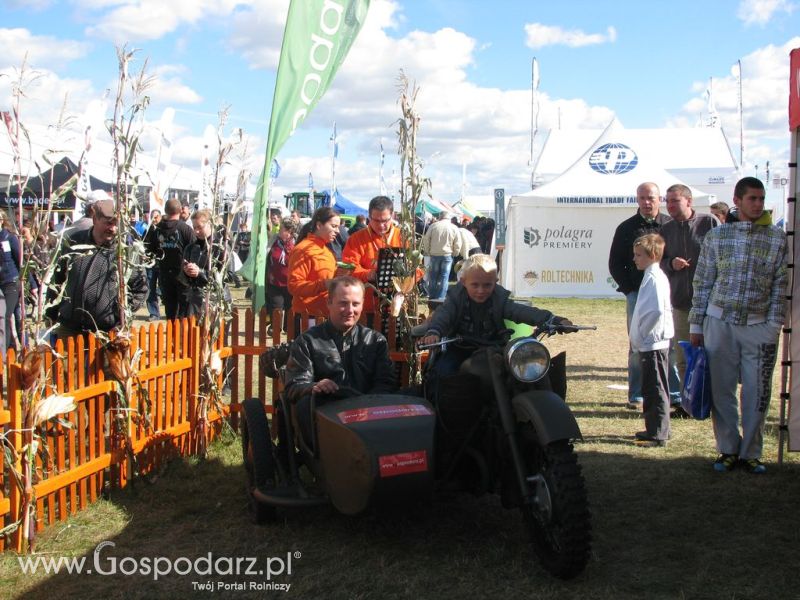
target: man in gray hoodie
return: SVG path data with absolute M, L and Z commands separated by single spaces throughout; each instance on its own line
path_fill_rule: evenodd
M 692 283 L 704 237 L 708 231 L 719 224 L 716 218 L 708 214 L 698 214 L 692 207 L 692 194 L 690 188 L 682 184 L 675 184 L 668 188 L 666 194 L 667 211 L 673 220 L 663 225 L 660 232 L 666 244 L 661 266 L 670 283 L 675 334 L 672 341 L 671 365 L 676 365 L 681 382 L 683 382 L 686 368 L 685 356 L 677 341 L 689 341 L 689 312 L 692 306 L 693 288 Z

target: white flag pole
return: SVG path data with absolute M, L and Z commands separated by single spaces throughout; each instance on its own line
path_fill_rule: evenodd
M 530 152 L 530 160 L 529 165 L 532 169 L 531 176 L 531 189 L 533 189 L 535 180 L 534 163 L 534 147 L 535 139 L 538 129 L 538 122 L 539 104 L 538 91 L 540 79 L 539 65 L 535 56 L 532 60 L 531 75 L 531 129 Z
M 335 204 L 336 188 L 336 176 L 335 165 L 338 151 L 336 123 L 334 120 L 333 125 L 333 133 L 331 137 L 332 144 L 331 163 L 331 178 L 330 201 L 330 205 L 332 208 Z
M 742 71 L 741 60 L 737 60 L 738 70 L 738 104 L 740 127 L 740 169 L 744 169 L 744 158 L 743 160 L 744 153 L 743 130 L 743 104 L 742 81 Z

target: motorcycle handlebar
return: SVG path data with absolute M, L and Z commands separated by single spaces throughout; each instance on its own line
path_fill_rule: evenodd
M 437 342 L 429 344 L 421 344 L 416 347 L 420 350 L 425 350 L 440 347 L 450 343 L 462 341 L 463 337 L 458 336 L 450 338 L 444 338 Z
M 546 323 L 536 328 L 531 336 L 537 338 L 541 335 L 553 335 L 557 333 L 571 333 L 583 330 L 598 330 L 596 325 L 587 326 L 570 324 L 571 325 L 564 325 L 552 323 Z M 466 336 L 442 337 L 438 342 L 416 346 L 419 350 L 426 350 L 434 348 L 438 348 L 448 344 L 462 342 L 479 346 L 495 345 L 497 341 L 491 341 L 480 338 L 476 338 Z
M 556 329 L 560 329 L 566 332 L 574 332 L 582 330 L 598 330 L 596 325 L 589 326 L 573 325 L 568 326 L 558 327 Z
M 531 337 L 539 338 L 541 336 L 550 336 L 557 334 L 572 333 L 583 330 L 596 330 L 598 326 L 586 326 L 571 324 L 564 324 L 551 322 L 547 322 L 537 327 Z

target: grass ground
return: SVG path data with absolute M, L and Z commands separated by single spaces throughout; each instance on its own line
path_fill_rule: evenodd
M 185 558 L 256 557 L 261 571 L 292 554 L 291 573 L 272 577 L 270 581 L 291 584 L 287 598 L 511 598 L 616 599 L 621 598 L 800 599 L 798 500 L 800 496 L 800 456 L 789 454 L 782 469 L 777 466 L 778 401 L 774 400 L 767 423 L 765 459 L 770 471 L 761 477 L 740 472 L 719 475 L 711 470 L 714 453 L 710 421 L 673 420 L 673 439 L 666 448 L 643 449 L 632 445 L 632 434 L 642 427 L 641 416 L 624 408 L 625 393 L 606 386 L 625 383 L 626 341 L 622 301 L 554 299 L 536 303 L 581 324 L 597 324 L 598 330 L 554 338 L 548 343 L 552 352 L 567 349 L 570 380 L 568 399 L 585 437 L 576 447 L 587 483 L 593 518 L 593 554 L 585 573 L 571 583 L 554 580 L 539 568 L 529 548 L 518 513 L 503 510 L 496 498 L 448 497 L 426 507 L 347 518 L 328 508 L 281 512 L 278 523 L 267 528 L 250 525 L 243 491 L 244 479 L 238 442 L 232 435 L 213 445 L 208 460 L 186 459 L 173 462 L 156 484 L 142 484 L 113 494 L 64 524 L 53 526 L 39 537 L 38 550 L 40 557 L 81 556 L 94 571 L 94 550 L 103 540 L 115 543 L 99 550 L 98 564 L 103 571 L 131 568 L 132 558 L 168 557 L 183 569 Z M 152 575 L 23 574 L 15 555 L 0 556 L 0 598 L 181 598 L 209 596 L 197 584 L 262 584 L 267 575 L 212 576 L 171 574 L 155 580 Z M 213 597 L 247 598 L 281 594 L 277 591 L 215 589 Z

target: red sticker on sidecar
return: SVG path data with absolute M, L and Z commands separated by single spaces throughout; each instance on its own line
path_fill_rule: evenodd
M 370 407 L 339 412 L 337 415 L 341 422 L 345 424 L 356 422 L 363 422 L 386 419 L 395 418 L 411 417 L 432 415 L 434 413 L 424 405 L 412 404 L 397 405 Z
M 418 472 L 424 472 L 428 470 L 427 452 L 424 450 L 416 451 L 383 456 L 379 456 L 379 462 L 380 476 L 383 478 Z

